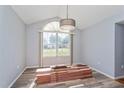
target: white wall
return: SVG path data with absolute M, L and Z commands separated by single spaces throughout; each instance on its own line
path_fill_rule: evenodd
M 123 12 L 119 14 L 106 19 L 82 31 L 81 36 L 81 41 L 80 39 L 81 45 L 81 57 L 82 63 L 85 63 L 98 70 L 112 77 L 115 77 L 115 69 L 116 71 L 115 66 L 115 23 L 119 22 L 120 21 L 124 20 L 124 12 Z
M 78 29 L 77 31 L 76 29 L 74 33 L 76 34 L 73 36 L 73 62 L 75 63 L 79 63 L 79 65 L 82 61 L 81 60 L 81 50 L 80 52 L 81 48 L 80 43 L 81 42 L 80 38 L 81 40 L 81 30 Z
M 27 66 L 31 67 L 34 66 L 39 66 L 39 32 L 40 28 L 42 31 L 43 26 L 48 23 L 53 21 L 57 21 L 60 19 L 56 18 L 51 18 L 53 19 L 43 20 L 45 21 L 40 21 L 36 23 L 28 25 L 27 26 Z M 80 60 L 79 59 L 79 55 L 81 55 L 77 52 L 79 52 L 79 46 L 80 48 L 79 41 L 79 33 L 77 30 L 76 33 L 74 36 L 74 59 L 73 59 L 75 64 L 75 62 L 78 62 L 78 64 Z
M 82 62 L 84 62 L 92 67 L 93 67 L 100 70 L 101 71 L 108 74 L 112 76 L 114 76 L 114 24 L 112 27 L 110 22 L 103 22 L 91 28 L 84 31 L 82 31 L 82 46 L 81 44 L 82 48 Z
M 25 35 L 26 35 L 25 32 L 25 26 L 24 24 L 11 8 L 10 6 L 0 6 L 0 87 L 8 87 L 12 82 L 20 73 L 24 68 L 25 66 Z

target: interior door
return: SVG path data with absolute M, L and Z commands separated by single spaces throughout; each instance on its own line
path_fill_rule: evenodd
M 43 45 L 42 43 L 43 47 L 43 58 L 42 56 L 43 60 L 42 60 L 43 62 L 42 63 L 43 67 L 51 66 L 52 65 L 67 64 L 67 65 L 71 64 L 71 39 L 70 34 L 63 33 L 49 32 L 43 32 Z

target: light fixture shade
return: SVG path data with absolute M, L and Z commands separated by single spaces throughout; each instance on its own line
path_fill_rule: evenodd
M 61 19 L 60 22 L 60 28 L 63 30 L 74 30 L 75 28 L 75 20 L 73 19 Z

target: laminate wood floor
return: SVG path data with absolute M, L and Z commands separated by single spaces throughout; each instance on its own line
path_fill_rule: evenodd
M 93 76 L 92 78 L 80 79 L 67 81 L 55 83 L 45 84 L 40 85 L 36 85 L 34 81 L 35 81 L 36 69 L 38 68 L 29 68 L 31 69 L 26 69 L 24 72 L 19 78 L 13 85 L 12 88 L 124 88 L 124 83 L 117 80 L 117 81 L 114 80 L 102 74 L 95 71 L 93 71 Z

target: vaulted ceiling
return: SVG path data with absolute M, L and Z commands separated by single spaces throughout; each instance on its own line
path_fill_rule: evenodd
M 95 6 L 89 5 L 69 5 L 69 18 L 72 18 L 76 20 L 76 24 L 79 29 L 83 29 L 88 27 L 101 21 L 106 18 L 110 17 L 117 14 L 121 12 L 124 12 L 124 6 L 110 6 L 112 5 L 106 6 L 100 6 L 102 5 L 97 6 L 93 5 Z M 35 22 L 47 19 L 56 17 L 65 18 L 66 16 L 66 6 L 64 5 L 23 5 L 21 6 L 12 6 L 13 9 L 17 14 L 26 24 L 30 24 Z

